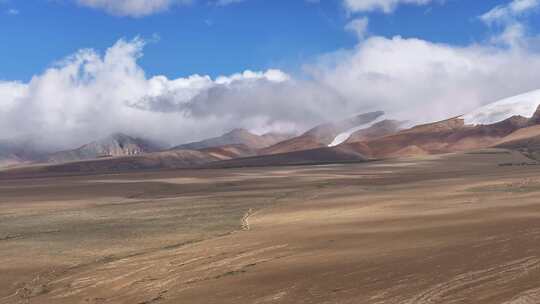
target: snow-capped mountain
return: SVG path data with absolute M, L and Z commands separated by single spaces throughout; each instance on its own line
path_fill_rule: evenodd
M 366 129 L 367 129 L 380 122 L 386 119 L 384 114 L 383 114 L 377 118 L 373 121 L 353 127 L 337 135 L 333 140 L 328 146 L 329 147 L 334 147 L 339 145 L 347 141 L 352 135 L 354 133 L 361 130 Z
M 479 108 L 472 112 L 463 116 L 462 117 L 467 125 L 487 125 L 496 123 L 517 115 L 528 118 L 532 117 L 540 104 L 540 90 L 537 90 L 529 92 L 497 101 L 498 102 L 491 103 Z

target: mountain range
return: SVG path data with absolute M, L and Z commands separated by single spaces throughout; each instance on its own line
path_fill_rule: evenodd
M 323 123 L 298 136 L 287 134 L 270 133 L 258 135 L 244 129 L 235 129 L 220 136 L 169 148 L 149 140 L 118 133 L 71 150 L 47 153 L 34 150 L 28 142 L 0 141 L 0 166 L 17 168 L 11 170 L 39 170 L 50 172 L 100 172 L 147 169 L 199 167 L 227 167 L 314 164 L 359 161 L 469 151 L 487 148 L 517 149 L 531 157 L 540 156 L 540 91 L 534 91 L 489 104 L 465 115 L 431 123 L 407 127 L 410 123 L 393 119 L 381 111 L 365 113 L 340 121 Z M 31 169 L 22 165 L 33 164 Z

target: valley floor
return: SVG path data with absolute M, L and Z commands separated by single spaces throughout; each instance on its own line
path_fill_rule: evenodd
M 185 170 L 105 175 L 11 179 L 5 177 L 0 180 L 0 303 L 328 303 L 540 303 L 540 166 L 516 152 L 491 150 L 480 152 L 358 164 L 210 170 Z

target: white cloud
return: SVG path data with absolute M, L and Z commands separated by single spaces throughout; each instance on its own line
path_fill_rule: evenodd
M 537 9 L 540 5 L 540 0 L 513 0 L 507 4 L 497 6 L 479 17 L 487 25 L 500 28 L 500 33 L 492 38 L 492 42 L 510 45 L 515 45 L 524 43 L 527 29 L 523 22 L 519 19 L 524 15 Z
M 431 0 L 344 0 L 344 4 L 347 10 L 351 12 L 360 12 L 381 11 L 385 13 L 389 13 L 395 10 L 396 7 L 401 4 L 405 4 L 424 5 L 433 1 Z
M 506 22 L 513 21 L 515 18 L 540 6 L 540 0 L 512 0 L 509 4 L 505 5 L 500 5 L 495 7 L 481 16 L 480 17 L 485 23 L 491 24 L 497 22 Z
M 192 3 L 192 0 L 76 0 L 78 4 L 97 9 L 102 9 L 111 14 L 122 16 L 140 17 L 164 11 L 175 5 L 180 5 Z
M 513 22 L 506 25 L 503 29 L 501 33 L 492 37 L 491 40 L 494 43 L 509 45 L 516 45 L 524 43 L 524 39 L 526 35 L 526 31 L 525 27 L 522 23 L 518 22 Z
M 353 20 L 346 25 L 345 29 L 352 32 L 356 34 L 359 40 L 363 39 L 367 33 L 368 30 L 369 20 L 367 17 L 361 17 L 363 18 L 358 18 Z

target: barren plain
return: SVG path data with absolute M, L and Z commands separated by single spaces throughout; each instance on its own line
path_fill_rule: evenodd
M 499 303 L 503 304 L 540 303 L 540 165 L 518 153 L 505 150 L 486 150 L 475 152 L 351 164 L 225 169 L 152 171 L 102 175 L 41 175 L 21 177 L 5 174 L 0 176 L 0 303 L 321 303 Z

